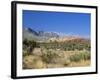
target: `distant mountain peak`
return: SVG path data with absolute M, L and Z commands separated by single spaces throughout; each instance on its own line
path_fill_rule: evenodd
M 33 39 L 37 41 L 46 41 L 51 39 L 56 40 L 54 39 L 59 39 L 59 41 L 63 41 L 75 39 L 83 39 L 81 38 L 85 39 L 85 37 L 78 35 L 76 35 L 72 33 L 67 33 L 69 34 L 58 32 L 43 31 L 39 30 L 41 31 L 37 31 L 27 27 L 24 27 L 23 30 L 23 38 L 26 39 L 27 38 L 28 39 L 32 39 L 33 41 Z M 86 37 L 86 39 L 87 39 L 87 38 Z
M 53 32 L 39 31 L 37 31 L 27 27 L 24 27 L 23 30 L 23 37 L 24 39 L 28 38 L 26 39 L 31 39 L 40 40 L 38 41 L 44 40 L 44 41 L 50 38 L 57 37 L 59 37 L 59 35 Z
M 23 29 L 26 30 L 28 32 L 38 36 L 39 35 L 38 32 L 30 28 L 26 27 Z

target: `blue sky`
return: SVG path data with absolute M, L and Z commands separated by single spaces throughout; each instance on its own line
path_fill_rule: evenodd
M 79 13 L 63 12 L 56 12 L 40 11 L 24 10 L 23 11 L 23 27 L 27 27 L 32 28 L 32 29 L 41 31 L 41 30 L 45 31 L 56 32 L 67 34 L 73 34 L 82 36 L 89 37 L 90 35 L 90 30 L 91 24 L 90 26 L 91 15 L 88 13 Z

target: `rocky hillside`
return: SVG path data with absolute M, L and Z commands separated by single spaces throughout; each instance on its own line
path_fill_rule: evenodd
M 59 35 L 53 32 L 49 32 L 41 31 L 36 31 L 30 28 L 23 28 L 23 39 L 33 40 L 40 41 L 46 41 L 51 38 L 58 38 L 59 36 Z
M 24 26 L 23 31 L 23 41 L 25 39 L 30 40 L 34 40 L 38 42 L 55 42 L 53 41 L 60 42 L 66 42 L 70 41 L 75 42 L 73 41 L 78 42 L 86 42 L 90 41 L 89 38 L 85 38 L 78 36 L 74 35 L 66 36 L 68 35 L 64 36 L 61 36 L 60 33 L 54 32 L 38 31 L 34 30 L 30 28 L 25 28 Z

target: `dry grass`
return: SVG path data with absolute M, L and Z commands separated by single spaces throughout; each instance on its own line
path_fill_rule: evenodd
M 91 53 L 88 51 L 83 51 L 85 50 L 80 51 L 74 50 L 76 51 L 65 51 L 50 49 L 41 48 L 40 50 L 39 48 L 34 50 L 32 55 L 29 55 L 23 56 L 23 69 L 34 69 L 49 68 L 53 68 L 68 67 L 78 67 L 82 66 L 81 67 L 85 66 L 89 66 L 91 62 L 90 59 L 89 57 L 89 59 L 85 59 L 87 56 L 90 56 L 90 54 L 86 55 L 88 54 L 85 52 Z M 86 53 L 85 58 L 84 57 L 83 52 L 85 55 Z M 75 59 L 76 59 L 79 58 L 76 62 Z M 74 57 L 77 55 L 79 57 Z M 81 57 L 80 55 L 81 53 Z
M 25 69 L 29 68 L 27 69 L 36 69 L 37 67 L 37 69 L 41 68 L 45 68 L 45 64 L 42 60 L 41 57 L 30 55 L 29 56 L 25 56 L 23 59 L 23 68 Z
M 90 60 L 83 60 L 79 62 L 72 62 L 67 66 L 70 67 L 79 67 L 90 66 L 90 62 L 91 64 Z

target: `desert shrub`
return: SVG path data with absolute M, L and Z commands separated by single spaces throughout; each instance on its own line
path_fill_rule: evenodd
M 74 61 L 77 62 L 83 60 L 89 60 L 90 58 L 90 52 L 86 51 L 83 51 L 83 52 L 76 54 L 75 54 L 71 56 L 70 57 L 70 61 Z
M 23 69 L 34 69 L 45 68 L 46 67 L 44 62 L 42 61 L 41 57 L 30 55 L 29 56 L 25 56 L 23 59 Z
M 84 61 L 85 60 L 89 60 L 91 58 L 90 53 L 89 51 L 85 51 L 83 54 Z
M 90 51 L 91 46 L 90 48 L 90 42 L 89 41 L 85 41 L 81 42 L 82 41 L 76 41 L 78 40 L 75 41 L 71 40 L 73 41 L 60 42 L 55 42 L 57 41 L 45 43 L 44 41 L 44 43 L 40 43 L 40 46 L 43 46 L 48 49 L 60 49 L 65 51 L 69 51 L 73 50 L 73 51 L 77 49 L 77 50 L 81 50 L 80 51 L 85 49 L 86 50 Z
M 81 60 L 81 58 L 79 54 L 75 54 L 75 55 L 70 56 L 70 61 L 74 61 L 77 62 Z
M 29 40 L 25 39 L 24 41 L 23 39 L 23 50 L 28 51 L 26 52 L 31 54 L 33 49 L 36 47 L 37 47 L 37 42 L 36 42 L 33 40 Z M 26 54 L 26 53 L 25 52 L 25 54 Z
M 42 58 L 43 58 L 43 62 L 44 61 L 47 63 L 55 63 L 56 62 L 56 58 L 59 58 L 59 55 L 56 53 L 50 50 L 46 50 L 46 53 L 43 53 Z

